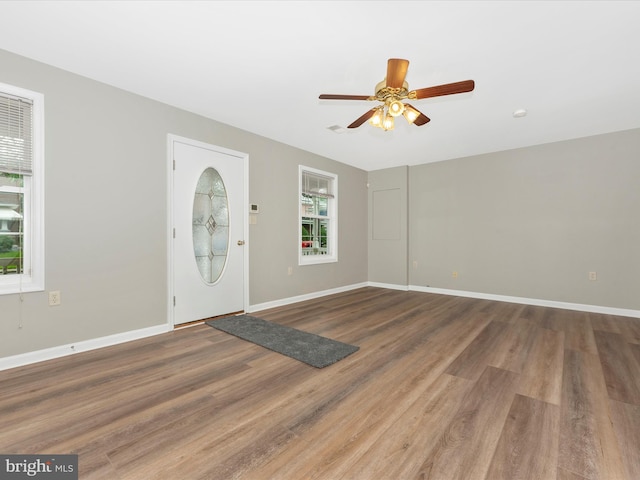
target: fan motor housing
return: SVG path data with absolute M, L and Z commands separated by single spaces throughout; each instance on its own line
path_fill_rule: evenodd
M 391 98 L 395 100 L 400 99 L 408 98 L 408 85 L 407 81 L 403 82 L 402 88 L 394 88 L 386 86 L 386 79 L 376 85 L 375 91 L 375 95 L 372 99 L 378 100 L 384 103 L 387 99 Z

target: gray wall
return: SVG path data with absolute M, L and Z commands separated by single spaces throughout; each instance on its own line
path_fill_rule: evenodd
M 408 169 L 406 166 L 369 172 L 368 180 L 369 184 L 369 206 L 368 210 L 369 224 L 368 263 L 369 281 L 379 283 L 406 286 L 408 279 L 407 265 L 408 261 L 407 205 L 408 199 Z
M 250 226 L 250 284 L 251 304 L 256 304 L 355 284 L 367 281 L 367 252 L 365 247 L 367 240 L 367 219 L 365 214 L 367 206 L 366 172 L 349 166 L 274 142 L 260 137 L 250 152 L 250 202 L 259 204 L 260 212 L 256 217 L 258 223 Z M 315 168 L 338 175 L 338 263 L 298 266 L 299 205 L 298 190 L 298 164 Z M 288 267 L 292 267 L 293 274 L 288 276 Z
M 48 307 L 46 291 L 26 294 L 22 303 L 17 295 L 0 296 L 0 357 L 8 356 L 158 325 L 166 323 L 167 286 L 166 135 L 170 133 L 249 153 L 250 202 L 259 204 L 258 224 L 250 225 L 250 303 L 254 305 L 364 282 L 424 286 L 640 310 L 640 247 L 640 129 L 439 163 L 366 172 L 295 148 L 0 50 L 0 81 L 45 94 L 46 168 L 46 290 L 61 290 L 62 306 Z M 339 174 L 339 263 L 298 267 L 297 262 L 298 207 L 297 178 L 299 163 Z M 598 281 L 589 282 L 587 272 L 597 271 Z M 399 215 L 391 217 L 390 205 L 399 205 Z M 457 280 L 450 277 L 453 270 L 460 272 Z
M 367 237 L 366 205 L 367 199 L 365 172 L 73 74 L 0 50 L 0 82 L 40 92 L 45 95 L 46 290 L 61 290 L 62 305 L 49 308 L 46 291 L 26 294 L 22 303 L 17 295 L 0 296 L 0 357 L 8 356 L 158 325 L 166 324 L 167 284 L 167 223 L 166 160 L 167 134 L 172 133 L 249 154 L 250 202 L 261 204 L 258 224 L 250 226 L 250 301 L 252 305 L 367 281 L 366 241 Z M 297 267 L 298 203 L 298 163 L 339 174 L 339 263 L 327 265 Z M 287 266 L 293 266 L 293 275 L 287 275 Z
M 409 174 L 410 248 L 409 261 L 418 261 L 418 269 L 410 269 L 410 284 L 414 285 L 582 304 L 640 310 L 640 138 L 640 129 L 412 167 Z M 597 281 L 588 281 L 589 271 L 597 271 Z M 451 278 L 453 270 L 459 273 L 458 279 Z

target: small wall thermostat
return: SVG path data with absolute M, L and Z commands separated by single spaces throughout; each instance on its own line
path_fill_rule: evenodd
M 255 214 L 259 213 L 259 208 L 258 204 L 250 204 L 250 213 Z

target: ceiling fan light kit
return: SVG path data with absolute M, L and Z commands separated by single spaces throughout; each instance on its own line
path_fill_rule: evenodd
M 357 128 L 368 120 L 372 126 L 380 128 L 386 131 L 394 129 L 394 118 L 402 115 L 411 124 L 418 126 L 424 125 L 430 121 L 428 117 L 414 107 L 402 101 L 407 99 L 416 100 L 472 91 L 475 87 L 474 81 L 470 80 L 409 91 L 408 85 L 405 79 L 408 69 L 409 61 L 404 59 L 392 59 L 388 60 L 386 79 L 377 84 L 374 96 L 355 95 L 320 94 L 319 98 L 329 100 L 356 100 L 379 101 L 381 105 L 370 110 L 350 124 L 347 128 Z
M 387 111 L 387 113 L 384 117 L 381 128 L 386 131 L 391 130 L 393 130 L 394 126 L 394 118 Z
M 387 104 L 388 108 L 388 111 L 391 116 L 396 117 L 400 115 L 404 112 L 405 108 L 405 106 L 400 100 L 394 99 Z
M 369 121 L 370 124 L 376 127 L 382 127 L 382 123 L 384 118 L 384 111 L 383 107 L 378 107 L 373 115 Z
M 408 122 L 413 124 L 420 114 L 420 112 L 411 106 L 405 103 L 404 108 L 405 106 L 403 113 L 402 113 Z

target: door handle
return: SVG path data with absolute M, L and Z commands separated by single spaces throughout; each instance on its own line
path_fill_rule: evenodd
M 237 245 L 241 246 L 245 245 L 245 241 L 243 240 L 238 240 L 237 243 Z

